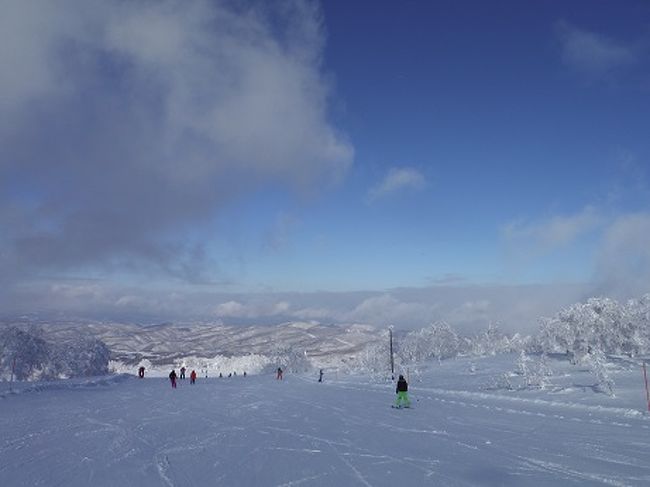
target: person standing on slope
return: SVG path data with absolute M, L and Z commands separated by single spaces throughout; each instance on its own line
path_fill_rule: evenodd
M 278 366 L 276 379 L 278 380 L 282 380 L 283 378 L 283 372 L 281 368 L 279 367 Z
M 408 386 L 407 382 L 404 378 L 403 375 L 399 375 L 399 376 L 396 388 L 397 397 L 396 400 L 395 407 L 399 408 L 404 407 L 410 407 L 410 401 L 408 397 Z
M 145 367 L 143 366 L 141 366 L 138 372 L 139 378 L 144 378 L 145 372 Z
M 197 375 L 195 370 L 192 370 L 190 376 L 190 382 L 191 384 L 195 384 L 196 379 Z
M 180 370 L 180 379 L 184 380 L 186 378 L 185 375 L 186 368 L 183 365 Z
M 319 377 L 318 381 L 320 384 L 323 380 L 323 369 L 320 369 L 319 373 Z
M 170 378 L 172 388 L 176 388 L 176 380 L 177 376 L 175 371 L 174 369 L 170 372 L 169 376 L 169 380 Z

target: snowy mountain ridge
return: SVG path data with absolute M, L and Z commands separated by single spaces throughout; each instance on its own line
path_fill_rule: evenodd
M 156 376 L 168 373 L 169 368 L 184 365 L 213 373 L 229 373 L 234 371 L 256 373 L 267 367 L 288 366 L 298 366 L 302 368 L 339 366 L 353 360 L 364 350 L 382 340 L 382 331 L 367 325 L 354 324 L 346 326 L 330 325 L 306 322 L 291 322 L 273 326 L 229 326 L 218 323 L 163 324 L 144 326 L 134 324 L 69 321 L 61 322 L 6 322 L 0 326 L 15 328 L 35 335 L 47 342 L 70 348 L 81 341 L 98 340 L 104 343 L 110 351 L 110 371 L 134 373 L 141 364 Z

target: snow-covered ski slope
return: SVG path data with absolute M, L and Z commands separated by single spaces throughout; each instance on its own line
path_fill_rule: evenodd
M 514 356 L 472 360 L 452 360 L 409 371 L 413 409 L 393 410 L 394 384 L 373 381 L 365 376 L 339 376 L 327 371 L 322 384 L 317 382 L 317 372 L 309 375 L 287 374 L 282 382 L 269 375 L 198 380 L 196 386 L 182 380 L 174 391 L 165 379 L 119 376 L 91 381 L 66 381 L 54 384 L 23 384 L 18 394 L 0 394 L 0 486 L 378 486 L 562 486 L 579 485 L 650 486 L 650 417 L 643 413 L 643 384 L 638 367 L 621 367 L 611 372 L 617 384 L 615 398 L 592 391 L 587 372 L 565 363 L 554 363 L 554 384 L 547 391 L 494 389 L 487 386 L 495 375 L 513 369 Z

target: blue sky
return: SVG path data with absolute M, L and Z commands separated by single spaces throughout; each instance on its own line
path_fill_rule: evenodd
M 499 289 L 520 289 L 521 302 L 542 295 L 517 321 L 552 312 L 568 301 L 599 293 L 622 299 L 650 291 L 650 210 L 648 115 L 650 111 L 650 7 L 645 1 L 365 2 L 72 2 L 56 9 L 45 3 L 4 0 L 0 60 L 6 68 L 0 76 L 0 108 L 10 116 L 0 123 L 0 263 L 4 268 L 0 298 L 7 313 L 49 310 L 105 316 L 200 317 L 261 320 L 300 319 L 386 321 L 387 309 L 404 311 L 391 318 L 416 325 L 452 317 L 469 322 L 504 320 L 509 313 L 494 297 Z M 478 305 L 483 314 L 458 317 Z M 556 291 L 570 288 L 559 301 Z
M 598 243 L 588 231 L 549 258 L 533 258 L 522 266 L 509 265 L 512 258 L 503 237 L 503 228 L 516 221 L 528 226 L 578 215 L 590 208 L 609 217 L 647 209 L 648 195 L 645 186 L 647 153 L 646 121 L 650 108 L 647 56 L 648 8 L 630 3 L 625 13 L 615 2 L 588 3 L 544 2 L 536 5 L 505 1 L 498 9 L 483 2 L 405 2 L 398 7 L 371 8 L 363 2 L 325 2 L 324 17 L 327 36 L 323 68 L 335 89 L 329 115 L 354 145 L 354 162 L 342 183 L 314 201 L 282 201 L 272 210 L 285 225 L 286 239 L 271 260 L 262 255 L 250 274 L 260 271 L 278 274 L 277 287 L 294 289 L 302 283 L 314 289 L 384 288 L 428 285 L 451 274 L 476 282 L 541 282 L 591 279 L 593 271 L 591 255 Z M 392 171 L 411 170 L 421 178 L 421 184 L 407 183 L 369 201 L 369 195 Z M 567 57 L 572 44 L 593 42 L 593 49 Z M 298 267 L 304 272 L 283 277 L 283 269 Z M 254 216 L 246 212 L 245 219 L 259 225 Z M 264 214 L 267 223 L 274 215 Z

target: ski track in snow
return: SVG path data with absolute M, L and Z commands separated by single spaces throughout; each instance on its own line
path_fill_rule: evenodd
M 266 376 L 201 380 L 194 386 L 183 380 L 174 391 L 164 379 L 127 379 L 98 381 L 98 386 L 40 387 L 1 398 L 0 430 L 4 431 L 0 446 L 0 486 L 57 485 L 74 486 L 165 486 L 170 487 L 212 485 L 235 486 L 367 486 L 422 485 L 451 486 L 514 486 L 603 485 L 636 487 L 650 485 L 650 425 L 648 417 L 632 409 L 589 405 L 415 385 L 410 389 L 415 408 L 398 410 L 388 407 L 394 398 L 393 384 L 373 384 L 357 376 L 318 384 L 313 377 L 289 375 L 282 382 Z

